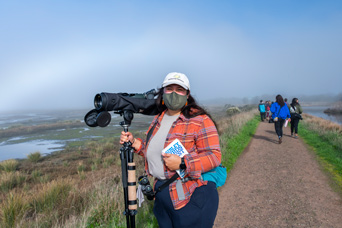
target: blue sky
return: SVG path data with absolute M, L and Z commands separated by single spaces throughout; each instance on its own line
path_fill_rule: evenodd
M 159 87 L 168 72 L 184 72 L 190 79 L 192 93 L 199 101 L 224 97 L 251 97 L 266 94 L 286 94 L 290 96 L 310 95 L 329 93 L 336 94 L 342 92 L 342 70 L 341 66 L 342 54 L 342 3 L 338 1 L 317 1 L 313 0 L 289 1 L 227 1 L 111 1 L 107 0 L 95 1 L 34 1 L 8 1 L 0 0 L 0 96 L 4 99 L 0 111 L 35 109 L 92 108 L 92 99 L 97 92 L 142 92 Z

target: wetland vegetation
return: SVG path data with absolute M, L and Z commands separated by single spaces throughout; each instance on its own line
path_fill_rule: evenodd
M 118 138 L 121 128 L 116 126 L 109 126 L 105 128 L 97 128 L 86 131 L 86 134 L 91 136 L 95 135 L 100 137 L 86 137 L 76 142 L 71 142 L 61 151 L 44 156 L 38 153 L 32 153 L 24 159 L 16 160 L 12 159 L 0 162 L 0 227 L 96 227 L 100 226 L 109 227 L 125 227 L 126 223 L 123 215 L 124 205 L 121 177 L 121 165 Z M 228 148 L 229 144 L 224 143 L 226 139 L 238 134 L 245 124 L 255 116 L 256 109 L 245 111 L 232 116 L 227 116 L 224 107 L 215 107 L 210 111 L 218 125 L 220 135 L 225 135 L 221 148 Z M 137 227 L 157 227 L 152 211 L 152 203 L 145 201 L 142 207 L 138 209 L 138 213 L 136 217 Z M 133 121 L 131 131 L 145 138 L 145 133 L 152 117 L 138 117 Z M 144 162 L 140 156 L 134 156 L 137 169 L 137 176 L 143 173 Z M 58 129 L 53 125 L 46 125 L 42 128 L 37 126 L 50 136 Z M 43 133 L 39 131 L 31 130 L 27 137 Z M 66 128 L 65 123 L 62 122 L 61 127 Z M 72 128 L 77 128 L 77 121 Z M 67 130 L 62 133 L 66 134 Z

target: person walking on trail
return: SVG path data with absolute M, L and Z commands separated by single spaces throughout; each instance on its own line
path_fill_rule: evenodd
M 272 112 L 272 115 L 275 126 L 275 130 L 278 137 L 279 143 L 280 144 L 282 143 L 283 131 L 283 126 L 286 119 L 289 118 L 288 122 L 289 121 L 291 121 L 290 117 L 291 117 L 289 110 L 283 99 L 281 95 L 277 95 L 276 98 L 276 102 L 272 104 L 270 111 Z
M 175 227 L 179 228 L 192 227 L 213 227 L 218 208 L 219 198 L 215 183 L 211 181 L 202 181 L 201 174 L 219 166 L 221 162 L 221 153 L 218 134 L 216 126 L 214 122 L 206 111 L 196 103 L 195 99 L 190 95 L 190 84 L 186 75 L 181 73 L 170 73 L 165 78 L 162 84 L 162 88 L 158 92 L 156 101 L 158 109 L 160 112 L 153 120 L 149 128 L 148 132 L 152 132 L 150 136 L 147 140 L 136 138 L 129 132 L 122 132 L 120 138 L 120 144 L 130 141 L 136 153 L 145 158 L 145 172 L 155 178 L 154 183 L 154 189 L 158 189 L 176 174 L 176 170 L 180 169 L 185 172 L 185 177 L 181 180 L 179 177 L 168 186 L 159 191 L 155 194 L 155 198 L 153 211 L 161 228 L 168 228 Z M 184 157 L 180 157 L 174 154 L 162 154 L 162 150 L 176 139 L 179 140 L 188 152 Z
M 269 120 L 271 115 L 270 114 L 270 109 L 271 105 L 270 101 L 266 101 L 265 107 L 266 109 L 266 120 L 268 121 Z
M 264 105 L 263 100 L 260 100 L 260 102 L 258 106 L 258 109 L 260 113 L 262 123 L 266 118 L 266 112 L 265 103 Z
M 292 102 L 290 105 L 291 122 L 291 136 L 293 136 L 296 138 L 298 138 L 298 126 L 300 119 L 302 119 L 301 115 L 303 111 L 302 108 L 299 103 L 298 98 L 294 98 L 293 97 Z

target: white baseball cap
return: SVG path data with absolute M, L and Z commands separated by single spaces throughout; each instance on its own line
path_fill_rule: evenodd
M 184 89 L 189 90 L 190 90 L 190 85 L 189 80 L 185 74 L 176 72 L 171 72 L 173 73 L 169 73 L 165 78 L 162 84 L 162 87 L 165 87 L 172 84 L 176 84 L 182 86 Z

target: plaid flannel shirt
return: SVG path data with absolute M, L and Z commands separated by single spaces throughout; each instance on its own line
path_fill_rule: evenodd
M 185 200 L 179 200 L 176 188 L 176 181 L 175 181 L 169 185 L 169 190 L 174 209 L 178 210 L 186 205 L 190 201 L 190 197 L 197 187 L 207 184 L 207 181 L 202 181 L 200 178 L 202 173 L 206 172 L 218 166 L 221 162 L 221 152 L 219 142 L 219 138 L 217 130 L 212 120 L 206 115 L 201 115 L 188 119 L 182 114 L 180 114 L 179 118 L 174 122 L 170 129 L 164 144 L 164 148 L 170 144 L 174 139 L 179 139 L 189 153 L 183 157 L 186 165 L 185 176 L 192 179 L 182 184 L 185 196 Z M 141 141 L 141 147 L 135 152 L 145 157 L 145 171 L 149 174 L 146 156 L 148 144 L 146 145 L 145 140 L 137 139 Z M 147 133 L 156 123 L 156 126 L 152 134 L 151 138 L 155 135 L 159 128 L 162 119 L 165 113 L 165 110 L 160 116 L 156 116 L 152 122 Z M 169 170 L 164 164 L 164 171 L 166 179 L 169 179 L 177 172 Z

